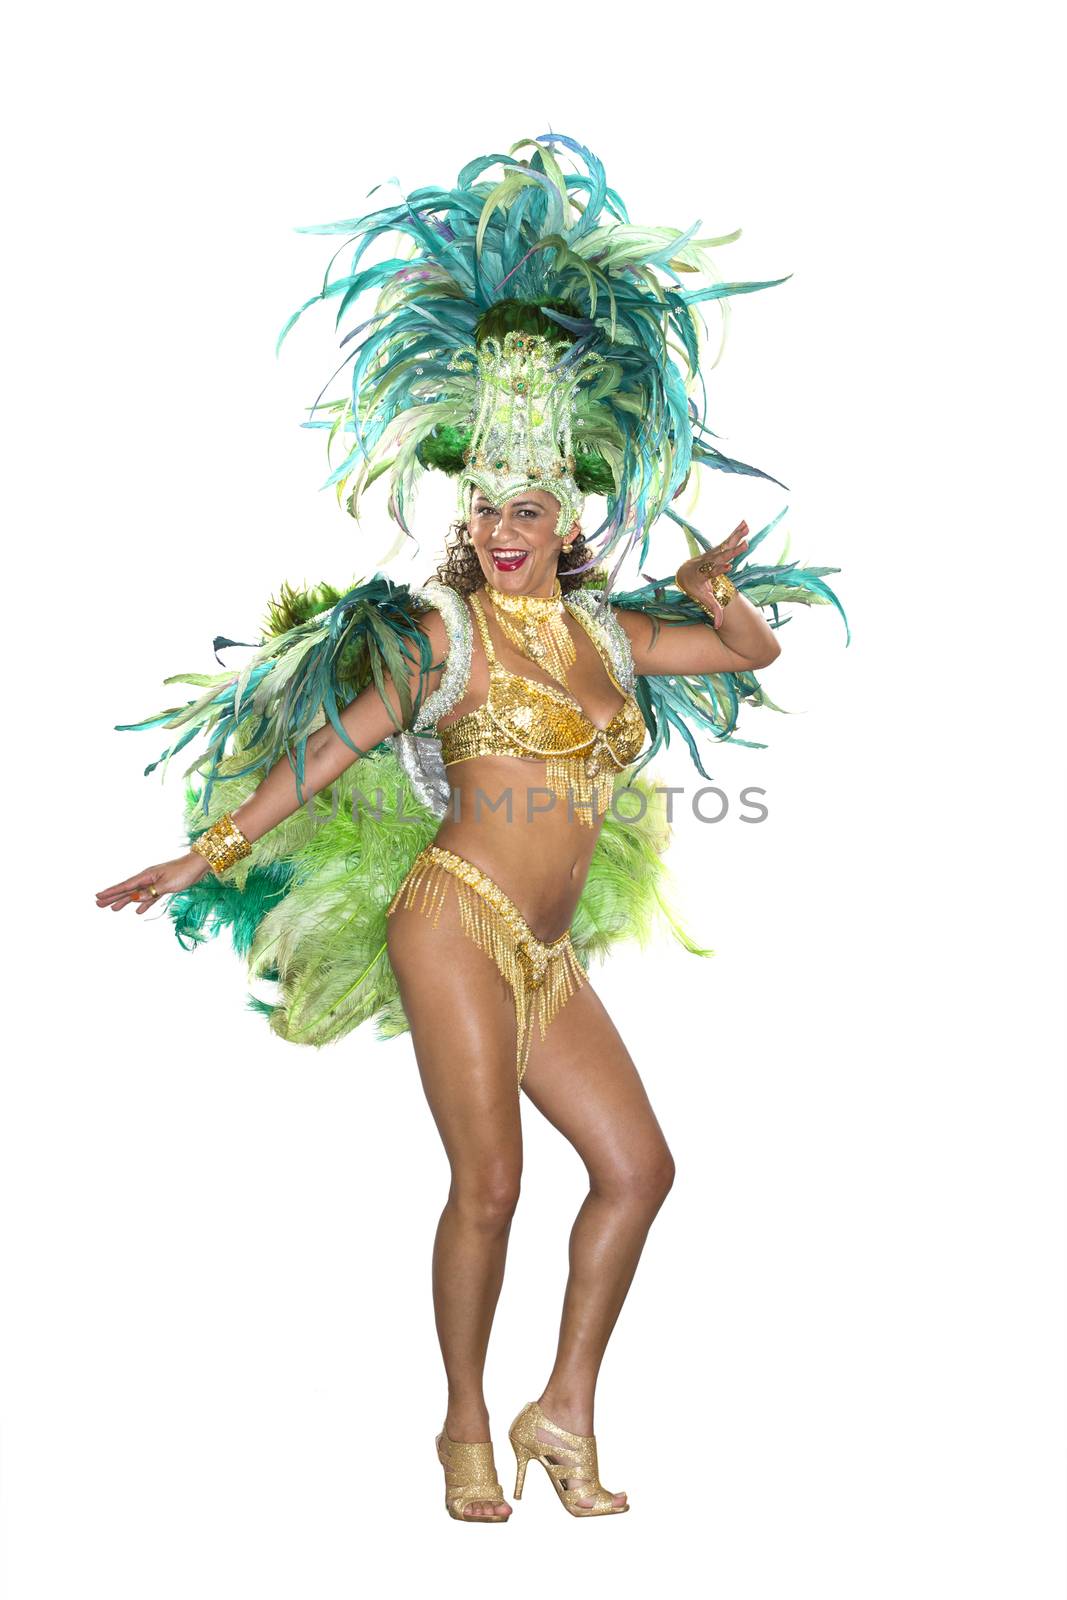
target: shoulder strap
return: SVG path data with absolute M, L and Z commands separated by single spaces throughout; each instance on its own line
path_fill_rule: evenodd
M 486 618 L 480 601 L 476 591 L 470 595 L 471 606 L 476 619 L 490 668 L 495 664 L 496 658 Z
M 466 693 L 470 675 L 472 648 L 472 631 L 469 612 L 462 596 L 448 585 L 433 581 L 412 593 L 422 609 L 433 608 L 440 612 L 445 626 L 449 650 L 438 687 L 424 699 L 412 724 L 413 731 L 418 732 L 434 726 L 440 718 L 447 715 Z
M 564 596 L 564 603 L 567 609 L 586 630 L 624 694 L 633 693 L 635 681 L 632 651 L 629 638 L 607 603 L 607 591 L 591 588 L 574 590 Z

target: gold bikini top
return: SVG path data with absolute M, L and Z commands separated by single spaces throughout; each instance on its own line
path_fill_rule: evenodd
M 568 606 L 568 613 L 577 619 L 591 639 L 613 685 L 624 695 L 623 704 L 603 730 L 591 721 L 574 698 L 566 692 L 509 671 L 496 656 L 481 602 L 476 592 L 468 596 L 484 646 L 489 670 L 488 699 L 451 725 L 438 729 L 444 766 L 490 753 L 551 762 L 553 769 L 573 765 L 587 777 L 613 775 L 637 759 L 645 741 L 646 723 L 634 695 L 626 692 L 612 668 L 611 661 L 589 615 L 580 605 Z

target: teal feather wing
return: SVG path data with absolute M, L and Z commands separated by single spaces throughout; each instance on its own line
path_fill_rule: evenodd
M 207 686 L 198 698 L 135 723 L 116 725 L 120 732 L 157 728 L 182 729 L 181 736 L 145 769 L 146 776 L 162 763 L 164 774 L 171 759 L 197 737 L 207 738 L 207 750 L 185 770 L 203 776 L 202 806 L 205 816 L 211 813 L 213 793 L 221 778 L 262 777 L 285 754 L 296 774 L 298 795 L 303 799 L 307 737 L 326 719 L 354 754 L 361 754 L 341 724 L 339 710 L 371 682 L 387 708 L 386 681 L 392 682 L 405 723 L 417 711 L 433 658 L 429 640 L 416 622 L 416 608 L 409 588 L 376 574 L 370 581 L 353 586 L 322 613 L 290 626 L 260 644 L 242 669 L 213 675 L 182 674 L 164 681 Z M 409 668 L 419 666 L 419 687 L 413 702 L 408 686 Z M 242 762 L 232 760 L 234 751 L 244 752 Z M 216 647 L 234 642 L 219 638 Z
M 700 775 L 709 778 L 701 758 L 701 738 L 729 742 L 749 748 L 766 748 L 760 743 L 740 738 L 737 732 L 741 707 L 745 704 L 781 711 L 762 686 L 756 671 L 638 677 L 634 690 L 652 741 L 635 770 L 644 767 L 676 735 L 683 740 Z M 784 518 L 787 508 L 749 539 L 745 559 L 734 562 L 728 573 L 736 588 L 754 605 L 770 610 L 772 627 L 778 629 L 791 619 L 781 614 L 784 605 L 831 605 L 839 612 L 846 630 L 846 647 L 851 638 L 847 616 L 840 600 L 825 579 L 841 569 L 800 565 L 782 560 L 756 563 L 749 558 Z M 661 623 L 708 624 L 704 609 L 674 585 L 673 577 L 649 582 L 638 590 L 611 592 L 611 604 L 621 610 L 639 611 L 652 620 L 654 630 Z M 674 517 L 686 531 L 690 544 L 707 550 L 707 542 L 680 517 Z

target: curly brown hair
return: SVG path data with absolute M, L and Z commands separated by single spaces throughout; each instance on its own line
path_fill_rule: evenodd
M 436 580 L 449 586 L 465 597 L 485 585 L 485 578 L 473 544 L 464 541 L 467 522 L 458 520 L 451 524 L 449 535 L 446 539 L 444 558 L 434 574 Z M 560 549 L 557 570 L 561 590 L 564 594 L 587 586 L 604 586 L 607 576 L 603 568 L 591 568 L 583 572 L 573 572 L 575 568 L 587 567 L 591 554 L 583 535 L 579 534 L 568 549 Z

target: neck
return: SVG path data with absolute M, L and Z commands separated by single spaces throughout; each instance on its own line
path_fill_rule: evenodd
M 547 581 L 547 586 L 526 591 L 514 591 L 501 589 L 491 584 L 487 585 L 491 599 L 495 602 L 500 602 L 506 606 L 511 602 L 517 609 L 527 602 L 540 603 L 547 605 L 561 602 L 562 592 L 557 578 L 553 577 Z

